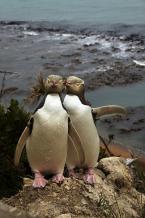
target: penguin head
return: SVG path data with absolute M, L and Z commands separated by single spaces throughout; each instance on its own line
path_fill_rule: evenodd
M 78 77 L 74 76 L 69 76 L 66 80 L 66 84 L 65 82 L 66 87 L 66 91 L 68 94 L 81 95 L 83 92 L 84 94 L 84 81 Z
M 65 87 L 63 78 L 61 76 L 57 75 L 49 75 L 46 80 L 45 85 L 46 93 L 61 93 Z

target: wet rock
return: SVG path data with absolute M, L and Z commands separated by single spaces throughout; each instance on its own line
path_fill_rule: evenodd
M 76 58 L 72 60 L 72 63 L 79 64 L 81 64 L 81 60 L 78 58 Z
M 42 59 L 46 59 L 46 56 L 42 55 L 39 57 Z
M 122 128 L 120 129 L 120 133 L 123 133 L 121 134 L 126 133 L 130 133 L 132 131 L 128 128 Z
M 125 133 L 136 132 L 140 131 L 145 127 L 139 127 L 137 128 L 122 128 L 120 129 L 120 133 L 124 134 Z
M 3 91 L 3 94 L 9 94 L 18 90 L 18 87 L 7 87 L 9 88 L 5 88 Z
M 124 85 L 134 83 L 141 81 L 144 77 L 143 73 L 137 66 L 136 68 L 131 64 L 121 65 L 123 64 L 119 62 L 115 62 L 110 68 L 107 68 L 107 69 L 103 67 L 102 70 L 98 71 L 96 68 L 96 72 L 93 73 L 93 76 L 89 76 L 89 78 L 85 75 L 84 74 L 84 79 L 86 79 L 86 88 L 92 90 L 105 85 L 115 87 L 113 86 Z M 95 61 L 98 62 L 98 59 Z

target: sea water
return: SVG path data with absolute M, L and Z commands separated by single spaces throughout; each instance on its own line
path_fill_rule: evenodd
M 117 23 L 130 24 L 145 24 L 145 0 L 71 0 L 12 0 L 0 0 L 0 20 L 11 20 L 40 21 L 40 20 L 60 22 L 65 22 L 75 24 L 79 24 L 83 23 L 90 24 L 113 24 Z

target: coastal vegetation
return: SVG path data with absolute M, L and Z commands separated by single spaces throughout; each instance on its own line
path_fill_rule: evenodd
M 0 198 L 3 196 L 8 196 L 15 193 L 20 187 L 21 185 L 22 180 L 20 176 L 21 173 L 22 175 L 22 171 L 17 171 L 19 170 L 15 168 L 13 163 L 14 155 L 15 148 L 19 138 L 29 118 L 29 113 L 28 113 L 19 105 L 18 101 L 12 99 L 8 107 L 7 108 L 2 104 L 0 104 L 0 157 L 0 173 L 1 177 L 0 182 Z M 26 163 L 25 155 L 23 155 L 22 161 L 22 165 Z

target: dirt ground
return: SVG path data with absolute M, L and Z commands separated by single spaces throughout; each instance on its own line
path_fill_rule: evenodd
M 145 213 L 145 196 L 144 194 L 145 190 L 143 190 L 144 185 L 141 180 L 132 170 L 124 164 L 123 159 L 114 157 L 110 158 L 105 158 L 100 161 L 95 173 L 96 177 L 96 184 L 93 186 L 84 183 L 82 179 L 82 173 L 78 174 L 79 179 L 73 178 L 65 178 L 64 182 L 60 185 L 54 184 L 50 178 L 47 185 L 44 189 L 34 189 L 32 186 L 32 179 L 28 178 L 23 178 L 23 184 L 22 189 L 18 190 L 15 194 L 8 197 L 4 197 L 0 200 L 4 203 L 29 214 L 33 217 L 43 217 L 47 218 L 60 217 L 68 218 L 75 217 L 95 217 L 99 218 L 110 217 L 127 217 L 125 218 L 134 217 L 144 217 Z

